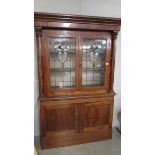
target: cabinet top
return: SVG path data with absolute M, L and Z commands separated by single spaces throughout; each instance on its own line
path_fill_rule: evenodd
M 89 29 L 104 30 L 120 31 L 121 19 L 119 18 L 106 17 L 92 16 L 72 15 L 61 14 L 57 14 L 40 12 L 35 12 L 34 15 L 34 23 L 35 27 L 45 27 L 65 28 L 82 29 Z M 58 25 L 56 24 L 59 23 Z M 89 24 L 90 26 L 87 25 Z

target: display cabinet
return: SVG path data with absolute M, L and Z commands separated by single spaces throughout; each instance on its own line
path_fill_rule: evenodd
M 35 13 L 34 15 L 37 45 L 38 57 L 39 88 L 40 116 L 41 144 L 42 148 L 48 148 L 83 143 L 94 141 L 107 139 L 112 137 L 112 119 L 114 95 L 113 86 L 114 74 L 115 54 L 115 50 L 117 34 L 119 32 L 121 20 L 118 18 L 92 17 L 87 16 L 67 15 L 41 13 Z

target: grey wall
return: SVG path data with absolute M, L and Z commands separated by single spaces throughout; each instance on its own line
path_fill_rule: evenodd
M 121 17 L 121 0 L 34 0 L 34 10 L 38 12 L 46 12 L 57 13 L 72 14 L 87 15 L 104 16 Z
M 37 12 L 60 13 L 69 14 L 87 15 L 96 16 L 122 17 L 121 16 L 121 0 L 34 0 L 34 11 Z M 119 33 L 117 41 L 116 55 L 115 70 L 114 89 L 117 94 L 115 97 L 114 109 L 113 118 L 113 126 L 118 126 L 119 124 L 117 117 L 117 114 L 120 109 L 121 105 L 121 81 L 120 77 L 121 71 L 121 37 L 120 33 Z M 36 47 L 36 43 L 35 46 L 35 72 L 34 89 L 35 87 L 34 98 L 35 98 L 34 103 L 34 135 L 37 136 L 40 134 L 39 129 L 39 106 L 37 101 L 38 93 L 38 87 L 37 66 L 37 62 Z

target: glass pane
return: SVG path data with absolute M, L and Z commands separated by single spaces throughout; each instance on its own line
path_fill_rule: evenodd
M 83 41 L 83 49 L 82 66 L 82 85 L 85 86 L 89 87 L 90 86 L 102 86 L 104 85 L 105 69 L 105 60 L 106 52 L 107 40 L 105 39 L 92 38 L 94 39 L 86 38 L 84 38 Z
M 56 38 L 51 37 L 49 38 L 48 39 L 48 48 L 50 59 L 49 57 L 50 73 L 50 77 L 51 87 L 58 88 L 60 87 L 63 88 L 75 87 L 75 38 L 66 38 L 62 37 Z

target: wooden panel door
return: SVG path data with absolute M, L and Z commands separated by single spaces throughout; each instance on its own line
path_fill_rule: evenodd
M 50 102 L 41 103 L 41 129 L 42 135 L 43 137 L 50 136 L 63 136 L 63 135 L 67 136 L 74 134 L 78 132 L 78 106 L 77 104 L 67 103 L 63 103 L 63 101 L 52 101 L 52 103 Z
M 111 128 L 112 113 L 112 109 L 111 104 L 105 104 L 101 102 L 91 102 L 93 103 L 88 103 L 80 104 L 80 114 L 81 126 L 80 131 L 83 132 L 93 132 L 95 131 L 109 129 L 110 126 Z

